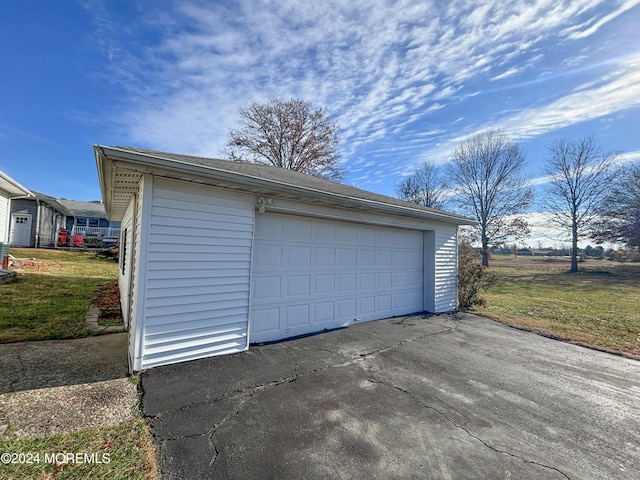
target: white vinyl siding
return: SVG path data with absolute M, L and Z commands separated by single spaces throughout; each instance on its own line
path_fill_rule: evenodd
M 9 202 L 10 202 L 8 194 L 4 190 L 0 190 L 0 242 L 8 242 L 9 222 Z
M 257 215 L 252 280 L 251 342 L 270 341 L 344 326 L 360 322 L 423 311 L 423 233 L 418 231 L 298 216 L 266 213 Z
M 448 228 L 440 227 L 435 231 L 435 306 L 434 313 L 439 313 L 452 311 L 457 309 L 457 226 L 452 226 Z
M 144 330 L 142 368 L 243 351 L 249 347 L 247 341 L 251 256 L 254 212 L 252 198 L 245 195 L 193 184 L 154 178 L 146 255 L 146 284 L 144 306 Z

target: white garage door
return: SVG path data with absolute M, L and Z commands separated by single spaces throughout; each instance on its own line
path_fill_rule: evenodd
M 252 270 L 250 342 L 254 343 L 276 340 L 338 327 L 358 322 L 423 311 L 423 236 L 422 232 L 279 214 L 257 213 Z

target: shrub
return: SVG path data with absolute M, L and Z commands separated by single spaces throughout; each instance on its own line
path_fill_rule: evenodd
M 485 290 L 495 283 L 496 276 L 486 270 L 488 269 L 480 264 L 469 241 L 465 240 L 461 240 L 459 244 L 458 253 L 458 297 L 459 309 L 464 310 L 476 305 L 480 305 L 484 304 L 484 300 L 479 295 L 481 291 Z

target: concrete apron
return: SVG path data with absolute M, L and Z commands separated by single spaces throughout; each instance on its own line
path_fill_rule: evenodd
M 254 347 L 248 352 L 152 369 L 142 377 L 144 413 L 152 418 L 152 430 L 160 447 L 162 478 L 515 478 L 524 479 L 585 478 L 632 478 L 640 469 L 640 366 L 639 362 L 517 331 L 474 315 L 411 317 L 372 322 L 329 333 L 276 344 Z
M 15 438 L 34 438 L 96 426 L 109 426 L 136 418 L 137 386 L 127 378 L 127 335 L 124 333 L 68 340 L 55 341 L 20 342 L 0 345 L 0 440 Z

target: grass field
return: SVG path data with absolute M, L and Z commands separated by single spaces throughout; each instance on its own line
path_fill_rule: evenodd
M 100 283 L 117 280 L 118 264 L 112 260 L 97 258 L 95 253 L 75 252 L 53 250 L 12 248 L 10 253 L 19 260 L 20 267 L 15 269 L 18 273 L 17 280 L 0 286 L 0 343 L 31 340 L 60 339 L 75 338 L 88 335 L 84 325 L 84 318 Z
M 513 326 L 557 338 L 640 359 L 640 263 L 621 263 L 602 260 L 589 260 L 579 264 L 580 272 L 573 274 L 568 273 L 570 261 L 562 258 L 493 256 L 489 270 L 497 276 L 497 283 L 481 296 L 486 300 L 486 306 L 476 307 L 471 311 Z

